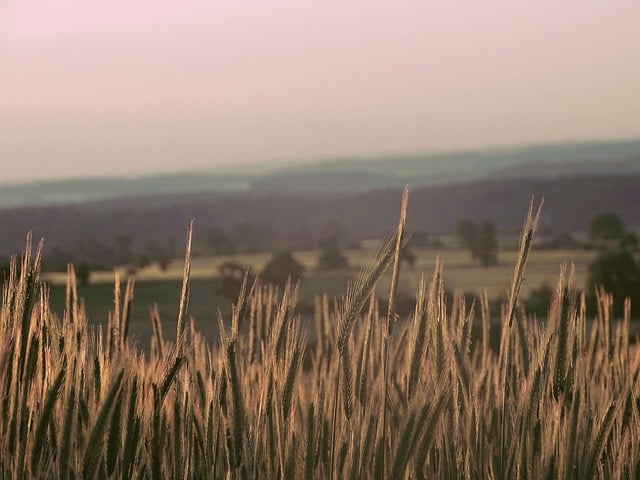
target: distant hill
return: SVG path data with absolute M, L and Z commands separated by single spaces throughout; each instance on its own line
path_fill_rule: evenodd
M 80 202 L 125 197 L 179 193 L 222 191 L 235 191 L 244 190 L 249 187 L 251 177 L 244 175 L 184 174 L 173 174 L 134 178 L 85 178 L 21 184 L 0 185 L 0 207 L 6 207 L 28 205 L 43 205 L 61 203 Z
M 445 185 L 455 183 L 522 178 L 552 178 L 577 175 L 616 175 L 640 173 L 640 140 L 581 143 L 566 143 L 505 148 L 495 148 L 438 154 L 424 154 L 355 159 L 326 160 L 295 167 L 247 168 L 236 168 L 233 173 L 224 175 L 207 172 L 202 172 L 135 178 L 94 178 L 15 185 L 0 185 L 0 207 L 78 202 L 139 196 L 191 193 L 203 193 L 253 190 L 259 192 L 290 193 L 345 193 L 399 187 L 408 184 L 413 187 Z
M 507 178 L 552 178 L 560 176 L 585 175 L 612 175 L 640 173 L 640 140 L 628 141 L 540 145 L 508 148 L 498 148 L 439 154 L 427 154 L 385 157 L 374 159 L 346 159 L 326 162 L 295 168 L 284 169 L 253 179 L 251 188 L 262 190 L 315 190 L 319 191 L 336 190 L 338 185 L 349 184 L 352 189 L 359 191 L 385 187 L 441 185 L 489 179 L 496 180 Z M 336 183 L 337 178 L 343 179 Z
M 313 192 L 322 193 L 339 193 L 358 192 L 385 188 L 396 187 L 403 185 L 401 180 L 393 176 L 360 170 L 333 171 L 329 168 L 325 171 L 314 168 L 310 171 L 299 170 L 283 171 L 263 176 L 253 180 L 250 185 L 250 189 L 259 192 L 272 192 L 305 193 Z
M 373 191 L 344 193 L 279 193 L 250 191 L 238 192 L 152 196 L 73 204 L 0 209 L 0 255 L 21 250 L 26 233 L 32 229 L 35 238 L 45 237 L 47 248 L 66 247 L 91 238 L 108 243 L 118 235 L 127 234 L 140 246 L 149 241 L 171 237 L 183 239 L 189 219 L 195 218 L 196 238 L 213 228 L 229 231 L 247 223 L 268 228 L 278 242 L 287 243 L 307 238 L 321 226 L 331 222 L 341 225 L 352 239 L 374 238 L 388 232 L 397 221 L 401 189 L 387 188 Z M 590 221 L 599 213 L 612 212 L 618 214 L 629 228 L 640 228 L 640 174 L 617 176 L 580 176 L 543 179 L 486 180 L 452 185 L 419 187 L 411 190 L 408 220 L 409 228 L 439 235 L 451 232 L 461 218 L 490 219 L 503 231 L 518 230 L 532 195 L 545 199 L 545 223 L 557 232 L 586 230 Z

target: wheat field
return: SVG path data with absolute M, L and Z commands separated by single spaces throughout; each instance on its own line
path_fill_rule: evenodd
M 14 259 L 3 293 L 0 323 L 0 470 L 2 478 L 93 479 L 122 478 L 416 479 L 431 478 L 543 479 L 640 478 L 640 356 L 630 343 L 630 307 L 622 320 L 611 318 L 611 297 L 599 291 L 597 318 L 586 318 L 584 297 L 577 292 L 571 266 L 561 270 L 547 321 L 534 321 L 517 300 L 538 218 L 532 208 L 525 221 L 509 299 L 502 311 L 501 346 L 497 352 L 489 348 L 490 322 L 486 295 L 473 304 L 445 298 L 440 264 L 421 281 L 416 292 L 416 308 L 410 318 L 397 318 L 393 304 L 399 276 L 399 252 L 405 242 L 404 229 L 407 195 L 405 191 L 398 228 L 380 246 L 373 261 L 350 285 L 342 298 L 317 297 L 313 332 L 303 331 L 296 313 L 297 285 L 290 283 L 280 289 L 259 282 L 244 285 L 228 319 L 218 315 L 220 341 L 210 344 L 198 333 L 188 315 L 191 230 L 188 237 L 178 319 L 162 321 L 156 308 L 149 308 L 154 335 L 148 356 L 135 348 L 127 333 L 136 284 L 130 279 L 123 290 L 115 283 L 113 308 L 107 329 L 89 327 L 82 299 L 78 298 L 73 268 L 69 267 L 65 314 L 57 317 L 49 307 L 47 286 L 40 281 L 40 248 L 33 253 L 29 239 L 22 259 Z M 392 272 L 387 311 L 380 311 L 375 286 L 387 269 Z M 164 341 L 163 328 L 175 327 L 177 342 Z M 482 338 L 472 341 L 471 330 L 475 321 L 482 325 Z

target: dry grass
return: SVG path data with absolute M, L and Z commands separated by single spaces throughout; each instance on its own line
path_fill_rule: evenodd
M 611 299 L 601 291 L 599 314 L 589 329 L 582 296 L 576 295 L 572 270 L 562 270 L 547 324 L 536 323 L 524 313 L 517 296 L 536 221 L 526 223 L 509 302 L 504 308 L 501 349 L 498 353 L 489 350 L 486 299 L 469 306 L 457 297 L 449 311 L 444 296 L 441 266 L 435 266 L 432 280 L 419 282 L 415 313 L 408 319 L 395 319 L 392 301 L 385 316 L 377 307 L 376 282 L 393 260 L 402 241 L 403 226 L 381 247 L 376 258 L 337 302 L 325 296 L 317 298 L 315 321 L 317 344 L 308 345 L 295 310 L 298 287 L 290 284 L 281 291 L 261 284 L 245 285 L 229 319 L 220 318 L 220 342 L 208 344 L 188 319 L 189 254 L 186 258 L 184 286 L 177 322 L 178 343 L 164 341 L 163 326 L 156 309 L 151 309 L 154 337 L 148 359 L 135 349 L 127 335 L 134 284 L 116 293 L 107 331 L 90 329 L 71 269 L 67 281 L 67 305 L 62 318 L 50 312 L 47 289 L 39 280 L 40 256 L 28 245 L 19 270 L 16 259 L 4 289 L 0 320 L 0 471 L 2 478 L 454 478 L 636 478 L 640 475 L 639 352 L 629 346 L 629 316 L 618 322 L 611 318 Z M 472 343 L 471 326 L 482 318 L 484 338 Z M 395 270 L 391 284 L 402 274 Z

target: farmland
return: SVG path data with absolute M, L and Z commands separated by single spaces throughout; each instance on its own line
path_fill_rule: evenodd
M 464 250 L 452 248 L 441 250 L 430 248 L 415 248 L 416 264 L 411 268 L 403 266 L 399 286 L 400 293 L 411 298 L 417 289 L 422 275 L 431 276 L 439 256 L 444 266 L 444 280 L 446 288 L 453 292 L 479 294 L 485 290 L 491 300 L 505 299 L 517 252 L 513 250 L 502 251 L 499 256 L 499 265 L 484 268 Z M 270 258 L 270 253 L 223 255 L 210 258 L 193 259 L 189 312 L 194 318 L 199 329 L 211 339 L 217 330 L 216 313 L 218 309 L 229 314 L 231 301 L 218 293 L 216 287 L 218 267 L 224 263 L 235 262 L 259 273 Z M 163 320 L 174 322 L 177 315 L 176 300 L 180 295 L 183 267 L 180 261 L 173 261 L 166 271 L 161 271 L 156 264 L 140 270 L 135 274 L 136 288 L 132 306 L 131 334 L 147 346 L 152 333 L 148 307 L 157 302 Z M 345 250 L 351 269 L 325 272 L 315 270 L 319 251 L 298 251 L 293 254 L 305 267 L 306 271 L 300 290 L 299 304 L 313 305 L 315 296 L 327 293 L 331 297 L 339 297 L 360 269 L 368 267 L 372 260 L 372 250 L 369 241 L 363 249 Z M 581 250 L 532 250 L 521 296 L 528 297 L 531 291 L 544 285 L 555 286 L 562 263 L 575 265 L 577 287 L 583 290 L 588 276 L 587 268 L 597 252 Z M 105 324 L 108 312 L 113 308 L 113 293 L 114 272 L 93 272 L 90 285 L 79 287 L 79 294 L 85 301 L 88 315 L 91 320 Z M 50 284 L 52 308 L 60 314 L 64 306 L 66 274 L 47 273 L 42 278 Z M 390 274 L 386 274 L 380 280 L 378 289 L 382 298 L 388 290 Z M 126 267 L 117 269 L 121 279 L 127 279 Z
M 109 295 L 110 275 L 96 276 L 94 284 L 79 290 L 72 270 L 65 279 L 68 294 L 61 315 L 52 314 L 46 292 L 39 284 L 40 257 L 27 247 L 18 276 L 15 262 L 6 284 L 0 318 L 0 360 L 6 373 L 0 385 L 3 400 L 0 421 L 0 471 L 6 476 L 113 478 L 454 478 L 635 478 L 640 472 L 638 385 L 640 354 L 631 344 L 631 326 L 628 308 L 623 319 L 610 318 L 611 297 L 601 292 L 595 322 L 587 320 L 576 274 L 552 264 L 573 256 L 579 276 L 590 258 L 585 252 L 530 253 L 537 217 L 527 218 L 519 252 L 503 253 L 499 266 L 486 270 L 470 266 L 468 256 L 459 250 L 443 253 L 445 270 L 435 264 L 435 252 L 420 252 L 415 271 L 398 273 L 406 208 L 404 203 L 398 230 L 380 245 L 372 259 L 365 262 L 363 252 L 348 252 L 353 268 L 361 267 L 360 273 L 310 274 L 301 298 L 352 279 L 334 303 L 326 296 L 317 302 L 309 325 L 296 315 L 297 287 L 289 283 L 280 292 L 260 283 L 240 294 L 233 308 L 220 315 L 214 341 L 206 341 L 199 329 L 205 324 L 188 322 L 189 290 L 194 314 L 216 302 L 207 290 L 207 275 L 223 258 L 195 260 L 191 279 L 191 257 L 187 255 L 182 282 L 176 279 L 177 264 L 163 274 L 149 269 L 140 272 L 140 289 L 116 288 L 104 328 L 94 330 L 83 306 Z M 448 308 L 444 279 L 457 291 L 489 285 L 494 296 L 503 287 L 508 293 L 501 313 L 498 348 L 490 348 L 492 324 L 486 300 L 473 306 L 457 295 Z M 519 296 L 539 282 L 551 281 L 556 275 L 557 287 L 546 322 L 536 322 L 519 308 Z M 139 344 L 131 335 L 148 301 L 174 298 L 176 321 L 154 311 L 148 328 L 150 345 L 146 356 L 140 355 Z M 396 289 L 410 289 L 420 269 L 433 270 L 416 288 L 414 313 L 404 321 L 395 320 Z M 61 278 L 50 275 L 52 301 L 60 303 Z M 229 257 L 260 268 L 265 256 Z M 389 298 L 387 314 L 376 305 L 386 289 Z M 307 265 L 313 264 L 317 252 L 297 253 Z

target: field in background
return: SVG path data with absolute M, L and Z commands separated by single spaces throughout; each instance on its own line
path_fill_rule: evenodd
M 439 252 L 433 249 L 415 248 L 416 264 L 413 269 L 403 265 L 399 283 L 399 294 L 413 298 L 423 273 L 429 278 L 433 273 L 438 255 L 444 264 L 444 286 L 452 292 L 477 294 L 486 290 L 490 299 L 505 299 L 517 253 L 513 250 L 499 252 L 499 266 L 484 268 L 475 260 L 471 259 L 468 251 L 459 249 L 446 249 Z M 177 300 L 180 294 L 183 266 L 180 261 L 173 261 L 165 273 L 155 265 L 139 270 L 136 275 L 136 285 L 131 318 L 131 334 L 147 349 L 152 332 L 149 311 L 150 304 L 157 303 L 163 321 L 172 324 L 177 318 Z M 193 316 L 204 335 L 212 340 L 217 334 L 216 311 L 226 314 L 230 312 L 231 301 L 217 293 L 216 282 L 219 266 L 226 262 L 235 262 L 260 272 L 270 257 L 268 253 L 227 255 L 193 260 L 189 314 Z M 317 251 L 294 251 L 295 258 L 306 267 L 306 272 L 301 286 L 299 304 L 311 306 L 316 295 L 325 293 L 331 297 L 339 296 L 344 293 L 348 280 L 353 278 L 362 267 L 370 266 L 372 251 L 367 244 L 367 248 L 345 251 L 351 266 L 349 270 L 322 272 L 314 269 L 318 255 Z M 596 255 L 595 251 L 573 250 L 534 250 L 530 255 L 527 273 L 522 286 L 521 296 L 526 299 L 532 291 L 545 284 L 555 286 L 562 262 L 573 262 L 576 269 L 576 287 L 583 290 L 588 276 L 587 267 Z M 106 324 L 108 313 L 113 307 L 114 272 L 93 272 L 91 285 L 79 288 L 79 294 L 85 301 L 89 318 L 96 323 Z M 50 284 L 52 309 L 60 314 L 64 307 L 66 274 L 49 273 L 42 276 Z M 379 280 L 378 291 L 383 298 L 389 290 L 390 275 L 386 274 Z M 126 268 L 121 268 L 118 272 L 123 280 L 127 278 Z

